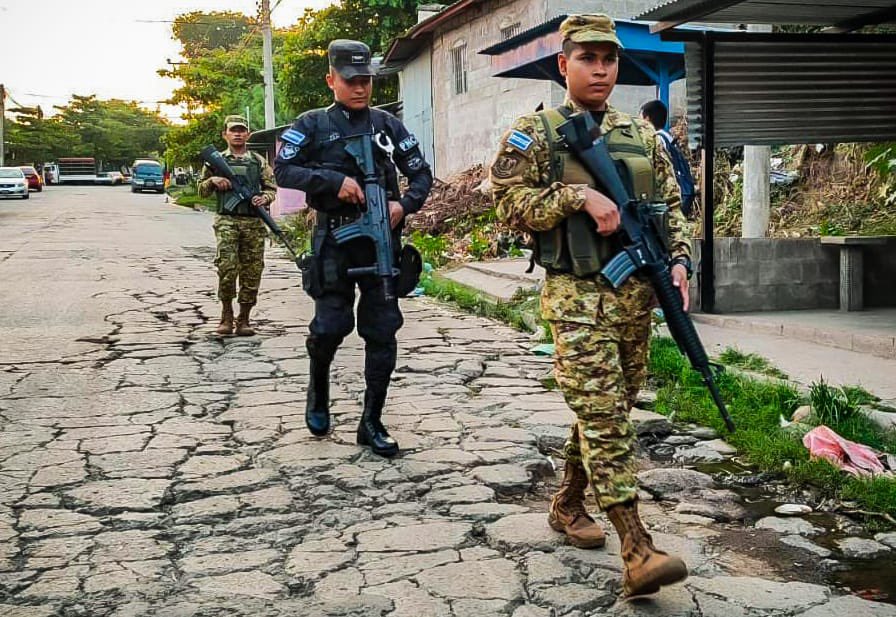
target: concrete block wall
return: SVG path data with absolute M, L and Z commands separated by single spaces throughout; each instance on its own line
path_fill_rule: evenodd
M 714 245 L 716 300 L 716 311 L 721 313 L 808 309 L 837 309 L 839 300 L 839 249 L 821 245 L 817 238 L 799 239 L 767 239 L 715 238 Z M 702 277 L 698 275 L 696 285 L 691 286 L 691 298 L 695 307 L 699 307 L 699 288 Z M 695 250 L 695 257 L 699 263 L 702 241 L 697 240 Z

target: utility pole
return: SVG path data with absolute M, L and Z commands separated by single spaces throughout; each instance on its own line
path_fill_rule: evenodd
M 0 167 L 5 166 L 5 135 L 4 131 L 5 123 L 5 89 L 3 84 L 0 84 Z
M 271 19 L 270 0 L 261 0 L 261 15 L 263 39 L 263 63 L 264 85 L 265 129 L 271 129 L 275 127 L 274 88 L 273 79 L 272 50 L 272 38 Z

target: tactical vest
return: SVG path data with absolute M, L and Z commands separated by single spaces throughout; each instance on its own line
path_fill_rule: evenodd
M 580 277 L 587 277 L 598 273 L 606 262 L 622 248 L 618 236 L 605 237 L 598 234 L 595 222 L 585 211 L 579 211 L 568 217 L 553 229 L 535 233 L 534 261 L 551 273 L 571 273 Z M 635 122 L 628 126 L 618 126 L 609 131 L 604 137 L 611 157 L 616 163 L 627 189 L 635 198 L 653 201 L 656 194 L 655 178 L 652 162 Z M 556 130 L 570 114 L 566 108 L 543 110 L 538 114 L 543 124 L 549 147 L 551 175 L 550 182 L 560 182 L 564 184 L 584 184 L 597 189 L 597 183 L 577 157 L 562 143 Z
M 248 157 L 239 157 L 229 154 L 225 158 L 236 175 L 242 177 L 247 186 L 257 189 L 261 189 L 262 163 L 258 154 L 249 151 Z M 235 210 L 225 213 L 223 207 L 234 195 L 232 191 L 217 192 L 217 211 L 221 214 L 228 214 L 235 216 L 254 216 L 251 203 L 244 200 L 239 203 Z
M 311 141 L 313 152 L 309 166 L 334 170 L 351 177 L 361 184 L 363 179 L 356 163 L 352 156 L 346 152 L 343 137 L 353 134 L 353 130 L 346 120 L 341 117 L 341 112 L 332 104 L 327 109 L 317 110 Z M 356 205 L 339 203 L 335 195 L 308 195 L 309 204 L 334 217 L 356 218 L 359 213 Z M 396 201 L 400 196 L 397 171 L 384 153 L 379 148 L 373 147 L 377 169 L 382 173 L 388 198 Z M 385 114 L 374 108 L 370 108 L 370 121 L 373 132 L 384 132 L 386 128 Z

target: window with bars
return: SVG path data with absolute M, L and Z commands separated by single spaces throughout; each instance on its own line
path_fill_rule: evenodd
M 461 94 L 467 92 L 467 63 L 466 52 L 467 46 L 465 42 L 460 42 L 451 49 L 452 71 L 454 82 L 454 94 Z
M 501 40 L 507 40 L 520 33 L 521 29 L 521 25 L 520 22 L 516 22 L 509 25 L 505 26 L 500 29 Z

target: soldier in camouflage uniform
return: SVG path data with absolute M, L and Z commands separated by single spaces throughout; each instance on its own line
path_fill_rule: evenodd
M 228 335 L 234 333 L 234 316 L 232 301 L 236 295 L 237 278 L 240 285 L 238 300 L 240 312 L 236 320 L 236 335 L 249 337 L 255 333 L 249 322 L 250 310 L 256 304 L 264 263 L 264 245 L 267 233 L 263 221 L 253 213 L 254 208 L 268 208 L 276 196 L 276 187 L 272 168 L 265 158 L 248 150 L 246 146 L 249 134 L 247 121 L 242 116 L 231 115 L 226 117 L 223 137 L 229 146 L 222 154 L 237 175 L 242 176 L 251 187 L 262 193 L 252 198 L 251 203 L 240 203 L 230 212 L 224 212 L 223 205 L 232 197 L 231 184 L 226 178 L 215 176 L 206 164 L 199 185 L 199 194 L 204 197 L 217 193 L 218 206 L 214 226 L 217 242 L 216 266 L 219 278 L 218 296 L 223 305 L 221 320 L 217 329 L 217 334 Z
M 619 43 L 612 20 L 604 15 L 572 15 L 560 25 L 564 51 L 558 57 L 560 71 L 567 80 L 567 97 L 562 107 L 519 118 L 503 137 L 490 171 L 499 219 L 536 237 L 535 258 L 548 270 L 541 298 L 543 316 L 549 321 L 556 346 L 555 377 L 577 419 L 565 448 L 566 466 L 561 488 L 552 501 L 548 518 L 551 527 L 566 534 L 571 543 L 584 549 L 604 545 L 604 531 L 585 510 L 585 489 L 590 483 L 600 508 L 607 513 L 621 539 L 624 564 L 624 591 L 628 596 L 657 592 L 661 586 L 682 580 L 688 575 L 684 562 L 655 548 L 638 515 L 633 430 L 627 416 L 645 379 L 653 292 L 648 282 L 636 274 L 615 291 L 593 267 L 581 276 L 580 248 L 570 251 L 571 243 L 585 236 L 589 251 L 603 262 L 620 249 L 618 207 L 594 188 L 597 183 L 559 140 L 555 130 L 571 113 L 590 112 L 603 131 L 612 157 L 620 161 L 628 156 L 633 169 L 647 170 L 637 186 L 634 171 L 628 177 L 637 194 L 665 201 L 669 208 L 672 276 L 686 308 L 690 261 L 677 184 L 669 161 L 651 126 L 607 105 L 618 74 Z M 584 230 L 584 236 L 567 233 L 573 228 Z

